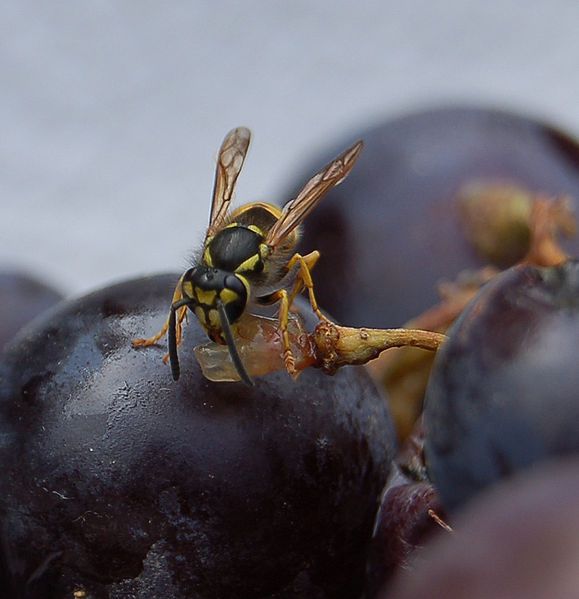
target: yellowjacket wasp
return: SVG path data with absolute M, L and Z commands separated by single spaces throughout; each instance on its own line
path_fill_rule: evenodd
M 180 371 L 177 350 L 182 338 L 182 324 L 188 308 L 193 311 L 211 339 L 218 343 L 227 345 L 233 362 L 242 380 L 252 384 L 236 348 L 232 327 L 250 305 L 266 305 L 279 302 L 279 329 L 282 336 L 285 366 L 291 375 L 296 375 L 295 360 L 291 352 L 288 331 L 288 314 L 295 297 L 306 288 L 312 308 L 320 320 L 326 320 L 317 306 L 311 272 L 320 255 L 316 250 L 304 256 L 294 251 L 300 236 L 300 225 L 329 189 L 341 183 L 351 170 L 362 148 L 362 142 L 358 141 L 310 179 L 296 197 L 281 208 L 265 202 L 250 203 L 229 212 L 237 179 L 240 173 L 249 147 L 251 133 L 248 128 L 240 127 L 229 132 L 222 143 L 218 157 L 209 225 L 200 258 L 179 280 L 174 292 L 169 316 L 163 328 L 153 337 L 133 340 L 134 347 L 152 346 L 168 331 L 168 353 L 163 360 L 170 361 L 173 378 L 178 381 Z M 286 289 L 294 281 L 290 292 Z

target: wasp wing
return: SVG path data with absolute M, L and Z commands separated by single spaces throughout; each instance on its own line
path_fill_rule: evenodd
M 347 176 L 351 170 L 363 146 L 363 141 L 358 141 L 330 163 L 308 181 L 296 198 L 290 201 L 285 205 L 279 218 L 269 231 L 266 240 L 266 244 L 273 248 L 281 244 L 286 237 L 297 227 L 301 224 L 322 198 L 331 188 L 340 184 Z
M 207 236 L 214 235 L 223 225 L 229 209 L 235 188 L 236 182 L 242 168 L 248 149 L 251 137 L 251 131 L 244 127 L 238 127 L 229 132 L 226 136 L 219 151 L 215 177 L 214 187 L 209 226 Z

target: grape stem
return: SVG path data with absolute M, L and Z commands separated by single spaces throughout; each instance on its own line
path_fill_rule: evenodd
M 317 326 L 312 334 L 317 362 L 325 373 L 332 374 L 339 368 L 346 365 L 357 365 L 364 364 L 373 359 L 387 349 L 406 346 L 410 346 L 432 351 L 436 351 L 446 339 L 446 335 L 436 332 L 414 329 L 377 329 L 344 327 L 323 319 Z

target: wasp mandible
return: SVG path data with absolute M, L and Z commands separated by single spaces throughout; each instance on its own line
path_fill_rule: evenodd
M 151 338 L 133 340 L 134 347 L 152 346 L 168 331 L 168 352 L 163 361 L 170 361 L 173 378 L 178 381 L 180 373 L 177 349 L 182 339 L 182 324 L 188 309 L 192 310 L 212 341 L 228 346 L 231 358 L 242 380 L 249 384 L 253 384 L 237 351 L 233 329 L 236 323 L 250 305 L 268 305 L 279 302 L 279 330 L 282 337 L 286 370 L 294 377 L 297 373 L 288 333 L 288 314 L 295 297 L 307 288 L 312 309 L 320 320 L 327 320 L 317 305 L 311 271 L 320 255 L 317 250 L 303 256 L 295 251 L 300 235 L 300 226 L 328 190 L 342 182 L 351 170 L 362 148 L 362 141 L 358 141 L 311 178 L 295 198 L 281 208 L 265 202 L 250 203 L 230 211 L 235 186 L 247 153 L 251 137 L 251 131 L 243 126 L 228 132 L 219 150 L 209 224 L 201 255 L 193 266 L 181 276 L 174 292 L 168 319 L 162 329 Z

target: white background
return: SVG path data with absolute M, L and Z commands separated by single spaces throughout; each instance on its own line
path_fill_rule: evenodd
M 254 130 L 253 146 L 238 186 L 238 200 L 284 201 L 277 195 L 316 152 L 350 132 L 418 108 L 453 103 L 480 104 L 519 110 L 579 132 L 579 1 L 388 0 L 348 2 L 340 0 L 149 1 L 145 0 L 42 1 L 17 0 L 0 3 L 0 267 L 20 266 L 74 294 L 136 274 L 183 269 L 190 250 L 200 244 L 207 221 L 216 152 L 227 129 L 243 124 Z

